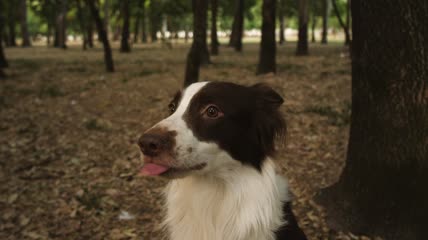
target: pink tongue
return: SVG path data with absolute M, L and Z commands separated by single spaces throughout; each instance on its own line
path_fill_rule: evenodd
M 154 176 L 159 175 L 165 172 L 170 168 L 168 167 L 151 163 L 146 163 L 148 164 L 144 164 L 143 168 L 141 169 L 140 174 L 147 176 Z

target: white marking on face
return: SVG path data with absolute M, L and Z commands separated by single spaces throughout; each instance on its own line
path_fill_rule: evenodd
M 179 168 L 184 168 L 191 167 L 205 163 L 206 167 L 199 173 L 205 173 L 208 171 L 225 169 L 231 166 L 242 165 L 240 162 L 236 161 L 225 151 L 220 148 L 216 143 L 210 142 L 206 142 L 198 140 L 193 133 L 193 132 L 187 125 L 184 119 L 184 115 L 185 115 L 193 98 L 208 82 L 199 82 L 191 85 L 185 89 L 176 110 L 172 115 L 156 124 L 153 128 L 163 128 L 169 131 L 174 131 L 177 133 L 175 139 L 176 145 L 174 150 L 176 159 L 171 162 L 171 166 Z

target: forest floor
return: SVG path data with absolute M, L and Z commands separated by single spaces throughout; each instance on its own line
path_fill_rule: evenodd
M 173 95 L 182 85 L 188 45 L 179 44 L 170 49 L 160 44 L 136 44 L 128 55 L 119 53 L 115 44 L 114 59 L 116 67 L 116 73 L 105 73 L 101 47 L 83 52 L 78 45 L 65 50 L 41 47 L 5 49 L 11 66 L 6 72 L 10 78 L 0 82 L 0 239 L 162 239 L 162 232 L 159 226 L 162 216 L 162 190 L 167 181 L 161 179 L 137 177 L 137 173 L 141 167 L 140 154 L 135 142 L 142 132 L 168 114 L 167 105 Z M 330 230 L 324 222 L 325 212 L 312 200 L 317 191 L 337 181 L 344 164 L 349 127 L 350 107 L 350 60 L 342 44 L 310 45 L 310 57 L 294 57 L 295 43 L 288 43 L 277 48 L 277 74 L 255 76 L 258 54 L 258 44 L 246 44 L 242 53 L 236 53 L 227 47 L 221 47 L 219 56 L 212 57 L 213 64 L 202 68 L 201 79 L 212 81 L 230 81 L 242 84 L 269 83 L 286 99 L 282 110 L 288 122 L 287 145 L 281 147 L 277 159 L 280 171 L 288 177 L 291 188 L 295 196 L 294 210 L 302 227 L 310 239 L 364 239 L 368 238 Z

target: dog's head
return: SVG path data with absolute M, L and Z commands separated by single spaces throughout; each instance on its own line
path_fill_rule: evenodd
M 281 135 L 285 132 L 285 123 L 279 111 L 279 107 L 283 102 L 281 96 L 269 87 L 260 83 L 249 87 L 223 82 L 200 82 L 191 85 L 177 94 L 169 105 L 170 116 L 156 124 L 141 136 L 138 143 L 144 155 L 145 164 L 141 172 L 144 175 L 159 175 L 173 178 L 186 176 L 190 174 L 208 174 L 220 171 L 229 171 L 235 166 L 245 164 L 260 170 L 264 159 L 274 153 L 274 141 L 276 136 Z

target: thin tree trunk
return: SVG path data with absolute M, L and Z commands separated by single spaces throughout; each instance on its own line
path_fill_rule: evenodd
M 351 9 L 350 8 L 351 0 L 347 0 L 346 11 L 346 23 L 348 34 L 344 37 L 346 37 L 345 41 L 345 45 L 348 45 L 348 47 L 351 43 L 351 37 L 350 24 L 351 12 L 350 14 Z
M 329 1 L 327 0 L 323 0 L 322 5 L 323 16 L 322 21 L 322 36 L 321 43 L 323 44 L 327 44 L 328 40 L 328 26 L 329 8 Z
M 81 4 L 81 0 L 76 0 L 77 9 L 77 13 L 79 21 L 79 23 L 82 35 L 83 41 L 82 45 L 82 49 L 85 50 L 87 49 L 87 43 L 86 28 L 83 15 L 83 10 Z
M 284 44 L 286 40 L 285 33 L 285 17 L 284 13 L 285 9 L 284 3 L 285 5 L 285 0 L 279 0 L 279 8 L 278 12 L 279 18 L 279 26 L 279 44 Z
M 90 14 L 88 18 L 87 29 L 87 41 L 89 49 L 94 47 L 94 41 L 93 37 L 94 31 L 93 27 L 94 23 L 93 22 L 93 18 L 91 14 Z
M 314 43 L 316 42 L 315 32 L 316 26 L 316 17 L 314 12 L 312 15 L 311 24 L 312 22 L 311 27 L 311 42 Z
M 144 4 L 144 0 L 139 0 L 138 3 L 137 10 L 137 14 L 135 20 L 134 31 L 133 42 L 136 43 L 138 42 L 139 32 L 140 27 L 140 23 L 142 16 L 142 9 Z
M 350 133 L 346 165 L 338 182 L 322 191 L 317 200 L 326 207 L 330 225 L 335 224 L 337 229 L 372 236 L 379 236 L 385 239 L 421 240 L 426 239 L 428 212 L 428 134 L 428 46 L 426 41 L 428 34 L 428 6 L 426 0 L 405 1 L 373 0 L 352 1 L 353 32 L 352 51 L 352 109 Z
M 58 33 L 58 47 L 65 49 L 67 48 L 66 42 L 67 38 L 66 29 L 66 25 L 67 5 L 67 0 L 61 0 L 60 5 L 60 12 L 57 18 Z
M 199 70 L 201 65 L 205 63 L 210 63 L 209 56 L 206 41 L 207 19 L 208 1 L 192 0 L 194 34 L 193 35 L 193 42 L 187 58 L 185 77 L 184 86 L 187 86 L 193 83 L 198 81 L 199 75 Z
M 52 30 L 52 25 L 49 23 L 47 23 L 47 34 L 46 32 L 47 36 L 47 46 L 50 46 L 51 42 Z
M 104 0 L 104 7 L 103 12 L 104 10 L 104 16 L 103 20 L 104 28 L 106 32 L 107 37 L 108 39 L 109 33 L 109 25 L 110 13 L 109 15 L 110 7 L 110 0 Z
M 299 0 L 299 21 L 298 38 L 296 55 L 299 56 L 307 55 L 309 54 L 308 49 L 308 0 Z
M 114 72 L 114 67 L 111 48 L 108 39 L 106 32 L 104 28 L 103 22 L 99 15 L 99 11 L 95 5 L 95 0 L 85 0 L 90 9 L 92 17 L 95 21 L 98 32 L 98 34 L 103 45 L 104 51 L 104 58 L 107 72 Z
M 15 47 L 17 46 L 16 39 L 16 33 L 15 29 L 16 21 L 16 7 L 15 9 L 16 2 L 9 2 L 8 11 L 8 15 L 7 19 L 8 25 L 8 32 L 9 40 L 8 40 L 10 48 L 11 47 Z
M 349 25 L 346 24 L 343 20 L 338 9 L 336 2 L 336 0 L 331 0 L 333 9 L 336 16 L 339 22 L 339 23 L 343 29 L 345 36 L 345 45 L 349 45 L 351 41 L 351 39 L 349 29 Z M 348 7 L 349 3 L 349 1 L 347 4 Z M 349 14 L 347 13 L 347 14 L 349 17 Z M 348 12 L 348 10 L 346 11 Z
M 229 46 L 234 47 L 235 51 L 241 52 L 242 50 L 242 39 L 243 35 L 244 17 L 244 0 L 236 0 L 235 9 L 235 11 L 233 25 L 231 36 Z
M 55 47 L 59 47 L 60 45 L 60 32 L 58 24 L 57 19 L 55 20 L 54 29 L 54 42 L 53 46 Z
M 317 25 L 317 17 L 315 11 L 315 1 L 318 1 L 316 0 L 311 0 L 312 8 L 311 29 L 311 41 L 312 43 L 316 42 L 315 35 L 315 29 Z
M 124 52 L 125 53 L 130 52 L 129 35 L 129 24 L 130 20 L 129 7 L 129 0 L 123 0 L 122 2 L 121 0 L 122 8 L 123 25 L 122 32 L 121 41 L 120 52 Z
M 219 51 L 219 42 L 217 34 L 217 18 L 218 4 L 218 0 L 211 0 L 211 54 L 214 55 L 218 55 Z
M 147 32 L 146 15 L 145 0 L 143 0 L 143 3 L 141 7 L 141 13 L 142 29 L 142 41 L 143 43 L 147 43 Z
M 31 46 L 30 35 L 29 37 L 27 18 L 27 5 L 26 0 L 21 0 L 20 5 L 20 21 L 21 29 L 22 45 L 23 47 L 27 47 Z
M 262 13 L 262 34 L 260 48 L 259 62 L 257 70 L 257 74 L 274 73 L 276 72 L 276 52 L 275 29 L 275 22 L 276 18 L 275 14 L 276 10 L 276 0 L 263 0 Z
M 185 30 L 185 37 L 184 35 L 185 43 L 188 43 L 189 37 L 189 30 L 187 26 L 186 25 L 184 32 Z
M 3 36 L 5 23 L 5 19 L 2 12 L 0 10 L 0 71 L 2 71 L 2 69 L 8 67 L 8 63 L 5 56 L 3 46 Z M 0 1 L 0 9 L 4 9 L 4 6 L 3 1 Z M 3 72 L 3 77 L 5 77 L 4 73 Z
M 150 0 L 150 30 L 151 40 L 152 42 L 156 42 L 158 40 L 157 33 L 160 27 L 161 20 L 160 15 L 161 17 L 161 13 L 159 11 L 159 6 L 154 0 Z

